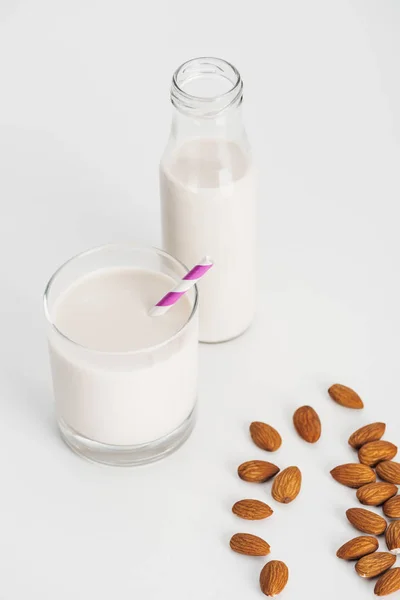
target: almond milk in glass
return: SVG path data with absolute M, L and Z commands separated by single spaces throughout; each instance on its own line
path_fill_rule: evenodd
M 90 250 L 71 259 L 58 269 L 47 285 L 44 300 L 53 385 L 57 419 L 62 438 L 76 453 L 91 460 L 111 465 L 126 466 L 150 462 L 165 456 L 180 446 L 191 433 L 194 423 L 197 383 L 198 330 L 197 325 L 197 290 L 194 286 L 162 316 L 153 317 L 149 314 L 153 306 L 187 274 L 186 267 L 163 251 L 136 247 L 130 244 L 112 244 Z
M 256 176 L 242 118 L 243 84 L 238 70 L 226 61 L 215 58 L 196 58 L 185 63 L 174 73 L 171 90 L 171 100 L 174 108 L 170 138 L 160 164 L 160 186 L 162 218 L 163 245 L 166 250 L 187 265 L 195 264 L 201 256 L 210 255 L 214 262 L 214 268 L 199 285 L 199 297 L 200 341 L 212 343 L 227 341 L 240 335 L 251 325 L 255 307 L 255 254 Z

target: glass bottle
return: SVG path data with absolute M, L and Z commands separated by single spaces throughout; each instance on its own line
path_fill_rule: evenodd
M 243 85 L 241 77 L 236 68 L 224 60 L 216 58 L 197 58 L 184 63 L 173 75 L 171 93 L 173 112 L 171 132 L 160 166 L 160 186 L 163 242 L 164 248 L 190 268 L 206 254 L 214 260 L 214 266 L 198 285 L 200 296 L 200 341 L 212 343 L 230 340 L 242 334 L 250 325 L 254 315 L 255 295 L 255 259 L 256 177 L 242 118 Z

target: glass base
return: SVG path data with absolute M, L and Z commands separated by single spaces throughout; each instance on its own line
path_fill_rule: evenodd
M 188 439 L 195 425 L 195 411 L 193 410 L 184 422 L 176 429 L 171 433 L 164 437 L 154 441 L 145 444 L 129 446 L 108 445 L 90 439 L 83 436 L 70 427 L 61 419 L 57 420 L 62 439 L 67 445 L 71 449 L 80 456 L 90 461 L 111 466 L 135 466 L 150 463 L 161 459 L 167 456 L 176 450 Z

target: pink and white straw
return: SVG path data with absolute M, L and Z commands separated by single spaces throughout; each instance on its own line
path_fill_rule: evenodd
M 209 257 L 205 257 L 187 273 L 176 287 L 165 295 L 150 311 L 150 316 L 161 316 L 173 305 L 190 289 L 201 279 L 213 265 L 212 261 Z

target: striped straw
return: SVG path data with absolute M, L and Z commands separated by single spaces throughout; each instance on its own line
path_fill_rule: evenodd
M 165 295 L 150 311 L 150 316 L 159 316 L 165 314 L 169 308 L 177 302 L 181 297 L 183 295 L 197 283 L 200 278 L 204 276 L 213 265 L 212 261 L 209 257 L 205 257 L 187 273 L 176 287 Z

